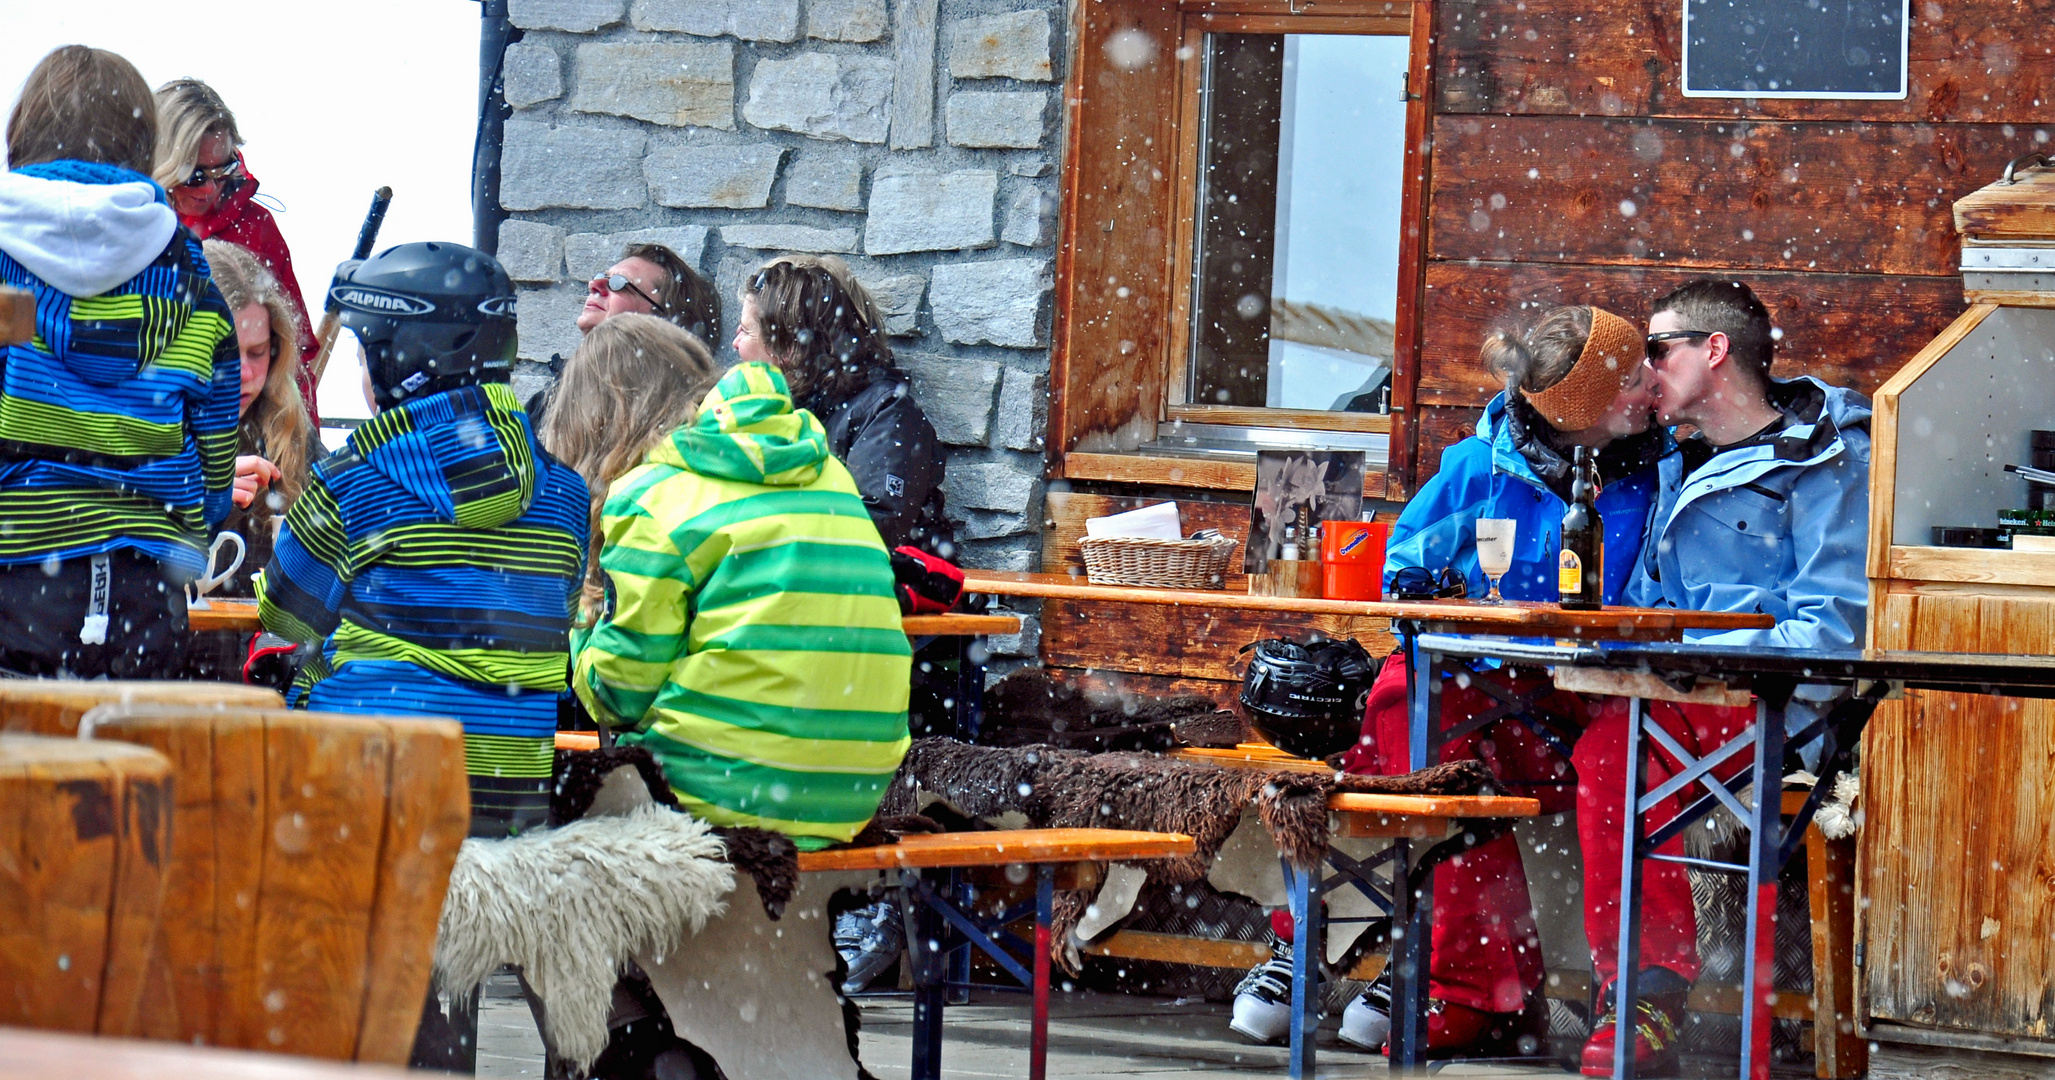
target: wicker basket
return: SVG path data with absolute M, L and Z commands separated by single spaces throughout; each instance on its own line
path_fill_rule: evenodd
M 1080 545 L 1090 583 L 1167 588 L 1219 588 L 1224 582 L 1236 545 L 1231 537 L 1218 536 L 1206 539 L 1171 540 L 1129 537 L 1081 538 Z

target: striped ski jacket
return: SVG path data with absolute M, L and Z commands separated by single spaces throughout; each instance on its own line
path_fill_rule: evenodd
M 36 309 L 34 338 L 0 350 L 0 566 L 33 563 L 135 549 L 168 565 L 183 578 L 199 576 L 208 530 L 226 519 L 231 505 L 241 367 L 231 316 L 213 283 L 199 244 L 177 224 L 161 190 L 141 175 L 116 166 L 56 161 L 0 175 L 0 284 L 33 293 Z
M 346 446 L 314 468 L 312 482 L 289 511 L 270 565 L 257 581 L 263 627 L 295 641 L 323 641 L 320 655 L 304 668 L 289 698 L 292 705 L 326 711 L 454 717 L 464 723 L 475 835 L 503 835 L 539 825 L 546 819 L 558 698 L 567 685 L 569 620 L 582 578 L 591 503 L 583 479 L 541 450 L 509 386 L 490 383 L 439 393 L 385 411 L 353 433 Z
M 677 430 L 611 487 L 604 506 L 602 566 L 611 581 L 612 611 L 579 637 L 574 687 L 594 716 L 625 731 L 619 742 L 650 748 L 686 809 L 717 824 L 745 825 L 781 831 L 809 850 L 854 837 L 871 816 L 910 742 L 906 720 L 911 656 L 900 622 L 889 557 L 848 469 L 830 455 L 822 426 L 810 412 L 794 409 L 782 376 L 766 364 L 736 366 L 708 394 L 695 421 Z

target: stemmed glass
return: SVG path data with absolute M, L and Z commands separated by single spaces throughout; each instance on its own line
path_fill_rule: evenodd
M 1480 602 L 1496 605 L 1506 603 L 1499 590 L 1500 578 L 1510 570 L 1516 533 L 1516 520 L 1479 518 L 1476 529 L 1476 544 L 1480 568 L 1490 581 L 1489 594 Z

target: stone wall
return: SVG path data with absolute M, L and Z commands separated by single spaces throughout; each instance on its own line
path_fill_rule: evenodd
M 513 112 L 505 125 L 499 255 L 521 287 L 521 356 L 531 362 L 574 351 L 585 280 L 612 263 L 626 242 L 648 238 L 675 249 L 718 283 L 731 337 L 739 283 L 753 266 L 776 252 L 834 252 L 847 259 L 884 308 L 895 354 L 950 452 L 946 490 L 968 566 L 1032 570 L 1039 544 L 1045 407 L 1066 14 L 1058 0 L 512 0 L 510 17 L 524 35 L 505 54 L 505 93 Z M 516 382 L 533 389 L 547 371 L 525 362 Z M 1033 651 L 1033 627 L 1021 642 L 997 643 L 1003 651 Z

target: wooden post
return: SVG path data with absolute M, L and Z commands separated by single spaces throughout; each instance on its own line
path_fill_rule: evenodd
M 165 891 L 166 852 L 171 838 L 170 764 L 162 755 L 139 747 L 0 733 L 0 910 L 9 913 L 0 923 L 0 1024 L 86 1033 L 125 1033 L 135 1019 Z

